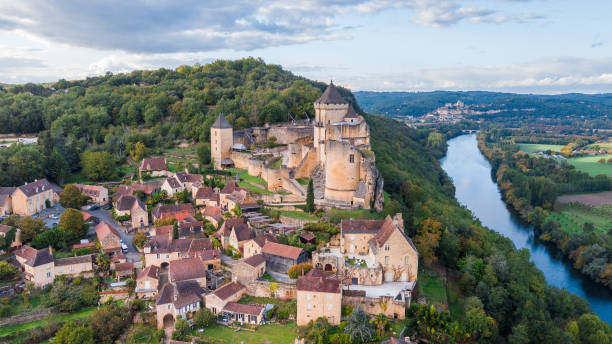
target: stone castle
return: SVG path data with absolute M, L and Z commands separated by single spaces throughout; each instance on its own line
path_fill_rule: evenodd
M 265 180 L 269 191 L 286 190 L 299 197 L 306 197 L 306 188 L 295 179 L 312 177 L 315 194 L 315 204 L 322 207 L 333 207 L 345 209 L 374 208 L 381 210 L 383 201 L 383 180 L 375 165 L 375 157 L 370 145 L 369 128 L 364 118 L 355 111 L 351 104 L 342 97 L 334 84 L 330 83 L 319 99 L 314 102 L 315 116 L 314 120 L 295 121 L 235 131 L 221 114 L 211 127 L 211 155 L 216 169 L 234 167 L 247 170 L 249 175 L 260 177 Z

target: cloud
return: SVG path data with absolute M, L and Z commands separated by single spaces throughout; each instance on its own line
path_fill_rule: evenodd
M 575 92 L 598 93 L 612 87 L 612 58 L 600 59 L 566 58 L 549 58 L 532 61 L 521 64 L 477 67 L 475 66 L 423 69 L 407 73 L 385 74 L 371 74 L 352 77 L 338 80 L 338 82 L 354 90 L 409 91 L 444 90 L 480 90 L 537 93 L 552 93 Z
M 463 21 L 475 23 L 501 23 L 510 21 L 523 22 L 537 20 L 540 16 L 527 14 L 507 15 L 493 9 L 464 6 L 457 0 L 313 0 L 307 1 L 263 0 L 184 0 L 180 2 L 169 0 L 90 0 L 86 1 L 74 0 L 21 0 L 0 3 L 0 30 L 16 30 L 52 42 L 104 50 L 118 50 L 130 53 L 165 53 L 211 51 L 226 49 L 241 51 L 303 43 L 316 40 L 329 40 L 350 39 L 351 26 L 342 26 L 335 23 L 340 16 L 348 14 L 374 14 L 391 9 L 406 9 L 413 22 L 436 27 L 454 25 Z
M 0 56 L 0 71 L 7 72 L 12 71 L 16 69 L 29 68 L 45 68 L 46 66 L 45 62 L 39 59 L 27 58 L 5 57 Z

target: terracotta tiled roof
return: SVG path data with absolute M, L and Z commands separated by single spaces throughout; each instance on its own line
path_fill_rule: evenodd
M 80 264 L 91 263 L 92 261 L 92 255 L 82 255 L 84 256 L 71 257 L 63 258 L 55 260 L 55 266 L 63 266 L 67 265 Z
M 205 216 L 209 216 L 214 217 L 214 216 L 222 214 L 222 210 L 220 207 L 214 206 L 206 206 L 206 207 L 202 213 Z
M 89 213 L 84 211 L 80 211 L 83 216 L 83 220 L 86 222 L 92 218 L 95 218 L 95 216 Z
M 150 183 L 140 184 L 132 184 L 131 187 L 133 191 L 135 191 L 139 190 L 144 192 L 145 194 L 150 195 L 155 192 L 158 188 L 159 186 L 157 182 L 148 182 Z
M 146 158 L 142 160 L 140 167 L 140 171 L 154 171 L 167 170 L 166 159 L 162 157 L 153 157 L 151 158 Z
M 172 282 L 204 278 L 206 277 L 206 270 L 204 266 L 200 260 L 196 258 L 186 258 L 188 259 L 175 260 L 170 262 L 169 267 L 169 273 L 170 281 Z
M 27 197 L 31 197 L 32 196 L 52 189 L 52 185 L 45 179 L 41 179 L 24 185 L 19 186 L 18 189 L 22 191 Z
M 95 231 L 99 240 L 101 241 L 109 235 L 113 235 L 119 238 L 120 238 L 120 236 L 117 230 L 113 228 L 107 223 L 103 221 L 102 222 L 101 222 L 95 227 Z
M 303 231 L 300 235 L 301 238 L 307 241 L 310 241 L 315 239 L 316 237 L 314 234 L 308 231 Z
M 242 304 L 235 302 L 228 302 L 223 309 L 223 311 L 242 314 L 253 315 L 257 316 L 266 308 L 260 305 L 254 304 Z
M 319 99 L 315 100 L 315 104 L 349 104 L 340 94 L 333 82 L 330 83 Z
M 75 244 L 71 247 L 74 249 L 78 249 L 88 247 L 95 247 L 95 243 L 94 242 L 91 242 L 87 243 L 83 243 Z
M 265 263 L 265 259 L 262 254 L 257 254 L 248 258 L 242 259 L 241 262 L 245 263 L 253 267 L 256 267 L 263 263 Z
M 248 192 L 249 191 L 245 188 L 239 187 L 237 183 L 238 182 L 231 180 L 233 181 L 228 181 L 220 192 L 222 194 L 230 194 L 234 192 L 235 191 L 244 191 Z
M 209 250 L 205 250 L 198 253 L 197 254 L 200 260 L 204 261 L 211 260 L 220 259 L 221 255 L 221 253 L 219 249 L 207 249 Z
M 54 259 L 51 250 L 48 248 L 37 250 L 27 245 L 24 245 L 14 253 L 18 256 L 25 259 L 25 264 L 34 267 L 50 263 L 54 261 Z
M 137 278 L 138 280 L 144 278 L 151 278 L 158 279 L 159 277 L 159 267 L 158 267 L 154 265 L 150 265 L 144 269 L 139 273 Z
M 302 248 L 281 244 L 273 242 L 267 242 L 262 249 L 262 253 L 267 254 L 293 259 L 297 259 L 303 251 Z
M 72 184 L 75 186 L 79 189 L 81 193 L 85 194 L 91 197 L 99 197 L 101 192 L 105 189 L 104 187 L 100 186 L 91 185 L 77 184 Z
M 163 205 L 159 204 L 152 210 L 151 214 L 156 218 L 167 218 L 174 217 L 179 221 L 188 216 L 194 214 L 194 209 L 191 203 L 185 203 L 187 204 L 171 205 Z M 177 217 L 181 217 L 180 219 Z
M 212 294 L 216 296 L 222 300 L 225 300 L 234 295 L 238 293 L 245 288 L 243 285 L 237 282 L 232 282 L 224 285 L 219 288 L 216 289 Z
M 196 193 L 196 199 L 211 199 L 215 194 L 213 189 L 209 187 L 205 188 L 198 188 L 197 192 Z
M 169 240 L 169 235 L 164 235 L 160 236 L 153 236 L 144 246 L 151 248 L 151 253 L 167 253 L 171 252 L 192 253 L 197 253 L 208 249 L 212 249 L 212 243 L 209 238 L 187 239 L 179 239 Z
M 327 292 L 325 293 L 340 293 L 342 292 L 340 279 L 330 278 L 324 275 L 321 271 L 317 269 L 313 269 L 303 276 L 298 277 L 297 288 L 300 291 Z
M 115 270 L 119 272 L 120 271 L 129 271 L 131 272 L 134 268 L 134 263 L 132 262 L 123 262 L 125 263 L 121 263 L 115 264 Z

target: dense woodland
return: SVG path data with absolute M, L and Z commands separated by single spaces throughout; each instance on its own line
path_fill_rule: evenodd
M 568 163 L 531 156 L 519 150 L 518 146 L 506 138 L 512 134 L 507 130 L 488 130 L 479 135 L 479 147 L 491 163 L 493 176 L 502 191 L 505 202 L 520 214 L 523 219 L 533 224 L 536 232 L 543 239 L 553 243 L 574 261 L 574 267 L 594 280 L 612 289 L 612 233 L 597 233 L 592 226 L 585 225 L 582 233 L 572 233 L 562 228 L 558 222 L 548 219 L 548 215 L 554 208 L 556 198 L 563 194 L 609 191 L 612 187 L 612 180 L 604 175 L 593 177 L 576 169 Z
M 139 143 L 150 149 L 165 145 L 176 139 L 207 143 L 210 126 L 219 113 L 224 113 L 236 128 L 286 120 L 289 112 L 298 117 L 312 114 L 312 103 L 320 94 L 324 85 L 299 78 L 274 66 L 252 58 L 231 62 L 223 61 L 204 66 L 180 67 L 176 70 L 139 71 L 128 74 L 113 75 L 72 82 L 63 81 L 50 85 L 12 86 L 0 92 L 0 123 L 6 123 L 1 132 L 41 132 L 41 146 L 17 146 L 0 151 L 1 170 L 0 185 L 10 185 L 46 175 L 54 180 L 85 167 L 92 161 L 123 161 L 140 155 Z M 367 115 L 367 120 L 371 128 L 372 147 L 376 155 L 376 163 L 385 180 L 385 190 L 392 196 L 385 208 L 386 213 L 403 212 L 407 232 L 419 249 L 421 264 L 438 266 L 458 275 L 464 308 L 452 313 L 434 307 L 415 305 L 408 310 L 407 328 L 433 343 L 609 343 L 612 339 L 612 329 L 591 312 L 585 299 L 547 285 L 542 273 L 530 262 L 528 250 L 517 251 L 510 240 L 482 226 L 454 197 L 454 186 L 437 161 L 446 149 L 444 135 L 426 130 L 413 130 L 387 118 Z M 313 342 L 330 343 L 324 331 L 320 331 Z M 344 89 L 347 99 L 354 103 L 352 94 Z M 86 152 L 97 152 L 100 156 L 87 156 Z

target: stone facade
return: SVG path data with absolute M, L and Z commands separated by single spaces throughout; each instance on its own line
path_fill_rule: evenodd
M 320 270 L 314 269 L 304 276 L 298 277 L 297 294 L 297 326 L 306 326 L 310 321 L 314 321 L 319 318 L 326 318 L 331 325 L 338 325 L 341 320 L 342 291 L 340 280 L 325 276 Z
M 13 213 L 22 216 L 31 216 L 50 206 L 53 206 L 58 197 L 51 185 L 46 179 L 43 179 L 17 187 L 11 196 L 12 208 Z
M 252 282 L 264 275 L 266 266 L 266 262 L 262 255 L 258 254 L 248 258 L 242 259 L 235 263 L 232 269 L 232 281 L 247 285 Z

